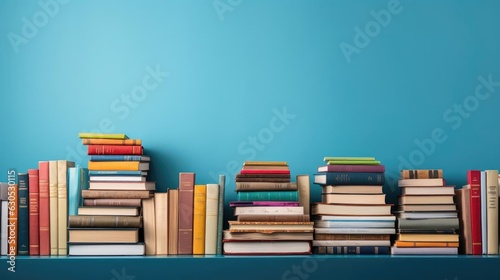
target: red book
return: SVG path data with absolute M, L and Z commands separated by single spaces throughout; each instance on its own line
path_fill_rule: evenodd
M 39 164 L 39 238 L 40 248 L 39 252 L 41 256 L 46 256 L 50 255 L 50 222 L 49 191 L 49 161 L 40 161 Z
M 178 211 L 178 254 L 183 255 L 187 254 L 189 255 L 193 254 L 193 216 L 194 194 L 195 173 L 179 173 L 179 180 L 178 203 L 179 208 Z
M 240 174 L 290 174 L 290 170 L 242 170 L 241 169 Z
M 472 250 L 472 255 L 482 255 L 482 242 L 481 219 L 481 192 L 480 188 L 481 184 L 480 177 L 481 179 L 481 172 L 478 170 L 469 170 L 467 173 L 467 182 L 470 187 L 470 214 L 471 228 Z
M 88 145 L 88 155 L 142 155 L 143 153 L 143 147 L 139 145 Z
M 322 166 L 318 167 L 318 172 L 385 172 L 385 166 L 383 165 L 355 165 L 351 164 L 347 165 L 348 164 L 344 165 L 330 165 Z
M 35 256 L 40 254 L 39 229 L 39 174 L 38 169 L 28 169 L 29 179 L 29 240 L 29 254 Z

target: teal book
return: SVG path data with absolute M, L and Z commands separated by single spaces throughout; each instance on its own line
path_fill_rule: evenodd
M 298 201 L 298 191 L 242 191 L 237 192 L 237 200 L 240 201 Z
M 385 181 L 385 177 L 383 172 L 324 172 L 326 173 L 314 174 L 314 183 L 321 185 L 383 185 Z
M 225 175 L 219 175 L 219 195 L 218 204 L 219 202 L 218 209 L 217 231 L 216 253 L 218 255 L 222 255 L 222 246 L 223 232 L 224 214 L 223 216 L 224 211 L 225 187 Z
M 82 204 L 82 195 L 81 197 L 82 190 L 88 190 L 88 169 L 77 166 L 68 168 L 68 216 L 73 215 L 78 215 L 78 209 Z
M 28 181 L 28 173 L 18 173 L 18 237 L 18 255 L 29 255 L 29 207 L 28 209 L 29 201 L 29 197 L 28 190 L 29 186 Z

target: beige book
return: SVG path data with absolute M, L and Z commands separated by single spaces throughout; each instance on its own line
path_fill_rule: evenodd
M 168 189 L 168 200 L 169 198 L 168 207 L 169 207 L 168 214 L 168 255 L 177 255 L 178 253 L 177 247 L 178 243 L 178 189 Z
M 206 207 L 205 230 L 205 254 L 216 254 L 217 236 L 218 214 L 218 208 L 219 188 L 218 184 L 207 184 L 206 197 Z
M 59 231 L 58 226 L 58 176 L 57 172 L 58 170 L 58 165 L 57 161 L 49 161 L 49 204 L 50 234 L 50 255 L 58 255 L 58 235 Z
M 146 248 L 146 255 L 156 255 L 156 241 L 155 218 L 155 201 L 153 197 L 143 200 L 143 223 L 144 237 L 144 241 Z
M 299 206 L 305 207 L 304 208 L 304 214 L 309 216 L 310 212 L 310 179 L 309 175 L 297 175 L 296 178 L 298 190 L 299 200 Z
M 140 240 L 138 238 L 139 234 L 138 233 L 139 229 L 69 229 L 69 242 L 96 243 L 136 243 Z
M 58 240 L 57 245 L 57 249 L 58 255 L 68 255 L 67 246 L 68 238 L 67 234 L 68 210 L 67 190 L 68 168 L 76 166 L 74 162 L 65 160 L 58 160 L 57 163 L 57 172 L 58 206 L 58 220 L 57 224 L 58 232 L 57 236 Z
M 485 170 L 486 176 L 487 198 L 486 196 L 487 204 L 487 253 L 490 255 L 499 255 L 498 230 L 498 178 L 498 170 Z
M 155 209 L 155 227 L 156 249 L 156 255 L 168 255 L 168 193 L 154 193 Z

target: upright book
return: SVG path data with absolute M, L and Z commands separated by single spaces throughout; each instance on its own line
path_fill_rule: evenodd
M 225 175 L 220 174 L 222 175 L 219 175 L 219 187 L 218 208 L 217 229 L 217 235 L 216 254 L 221 256 L 222 252 L 222 238 L 223 234 L 224 214 L 224 210 L 225 188 L 225 179 L 226 179 Z
M 184 172 L 179 174 L 179 195 L 178 200 L 179 204 L 178 219 L 178 254 L 183 255 L 189 255 L 193 254 L 193 213 L 194 191 L 195 173 L 190 173 Z
M 40 253 L 41 256 L 46 256 L 50 255 L 51 248 L 50 231 L 50 222 L 49 189 L 49 161 L 40 161 L 39 164 L 39 231 Z
M 470 187 L 470 214 L 471 224 L 472 232 L 471 230 L 472 248 L 472 255 L 482 255 L 482 244 L 481 221 L 481 189 L 480 191 L 481 182 L 480 181 L 481 175 L 479 170 L 469 170 L 467 173 L 467 182 Z
M 28 173 L 18 173 L 18 236 L 18 255 L 29 255 L 29 208 L 28 210 L 29 184 Z
M 205 254 L 216 254 L 217 240 L 218 212 L 218 208 L 219 190 L 219 184 L 206 184 L 206 204 L 205 227 Z
M 498 255 L 499 251 L 498 232 L 498 210 L 499 212 L 498 203 L 498 170 L 486 170 L 485 173 L 486 173 L 487 203 L 487 216 L 488 222 L 487 221 L 488 228 L 487 226 L 488 235 L 487 233 L 488 242 L 487 253 L 490 255 Z
M 193 255 L 205 254 L 205 228 L 206 206 L 206 197 L 207 185 L 195 185 L 194 189 L 194 193 L 193 230 Z
M 58 255 L 67 255 L 67 243 L 68 241 L 67 232 L 68 224 L 67 226 L 68 216 L 68 188 L 67 184 L 68 178 L 68 168 L 76 166 L 74 162 L 66 160 L 58 160 L 57 162 L 58 172 L 57 170 L 58 182 L 58 236 L 58 251 Z
M 40 255 L 39 227 L 39 182 L 38 169 L 28 169 L 29 179 L 29 241 L 30 247 L 29 251 L 30 255 L 35 256 Z

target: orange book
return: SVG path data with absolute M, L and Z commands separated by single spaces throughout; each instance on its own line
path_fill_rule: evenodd
M 396 240 L 395 245 L 400 248 L 407 247 L 454 247 L 458 248 L 459 246 L 459 242 L 422 242 L 402 241 Z
M 50 255 L 50 221 L 49 184 L 49 161 L 40 161 L 39 164 L 39 232 L 40 254 L 42 256 L 46 256 Z
M 88 165 L 88 169 L 91 170 L 126 170 L 145 171 L 149 170 L 149 162 L 129 161 L 89 161 Z
M 8 227 L 7 225 L 8 231 L 8 244 L 7 255 L 17 255 L 17 245 L 18 240 L 17 236 L 18 230 L 18 184 L 12 184 L 11 185 L 9 181 L 8 190 L 8 195 L 9 199 L 8 206 Z
M 132 145 L 141 146 L 143 142 L 139 139 L 98 139 L 93 138 L 89 139 L 82 139 L 82 144 L 85 145 L 121 145 L 132 146 Z
M 194 192 L 194 201 L 193 224 L 193 254 L 205 254 L 205 228 L 206 206 L 206 185 L 195 185 Z

